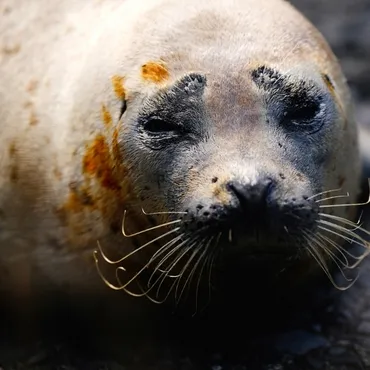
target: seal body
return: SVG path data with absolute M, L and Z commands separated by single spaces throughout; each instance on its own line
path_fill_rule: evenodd
M 341 188 L 347 203 L 354 203 L 359 193 L 360 167 L 356 125 L 352 117 L 349 92 L 337 61 L 319 32 L 288 3 L 280 0 L 185 0 L 96 1 L 64 0 L 53 4 L 49 1 L 4 0 L 1 5 L 0 104 L 1 113 L 0 160 L 0 235 L 2 289 L 38 289 L 43 285 L 71 286 L 95 291 L 106 289 L 96 271 L 92 255 L 98 241 L 113 256 L 124 256 L 153 239 L 144 233 L 127 239 L 121 233 L 122 218 L 127 210 L 125 229 L 128 235 L 163 223 L 178 225 L 166 249 L 191 251 L 200 244 L 198 255 L 194 253 L 193 262 L 201 256 L 209 256 L 216 243 L 229 253 L 241 256 L 279 253 L 295 261 L 304 260 L 304 266 L 318 265 L 305 248 L 316 234 L 320 208 L 316 200 L 330 198 L 323 203 L 331 206 L 345 202 L 328 192 Z M 132 265 L 145 266 L 143 255 L 151 257 L 162 245 L 154 244 L 133 255 Z M 354 221 L 354 213 L 350 207 L 327 208 L 330 215 Z M 345 241 L 329 231 L 330 248 Z M 174 259 L 168 267 L 164 261 L 158 270 L 172 270 Z M 157 228 L 154 236 L 162 235 Z

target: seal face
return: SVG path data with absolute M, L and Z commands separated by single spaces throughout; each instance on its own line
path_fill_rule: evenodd
M 4 135 L 0 136 L 1 164 L 1 209 L 6 210 L 0 220 L 2 249 L 8 248 L 10 254 L 25 248 L 45 275 L 63 278 L 74 274 L 80 282 L 81 255 L 90 257 L 98 239 L 121 256 L 121 272 L 127 272 L 134 264 L 128 257 L 134 257 L 137 270 L 130 279 L 119 278 L 118 289 L 125 289 L 148 269 L 151 283 L 158 272 L 157 289 L 167 277 L 176 289 L 215 264 L 229 264 L 233 270 L 240 261 L 241 276 L 249 271 L 249 264 L 265 272 L 269 260 L 274 276 L 290 265 L 295 266 L 294 278 L 319 265 L 331 279 L 328 259 L 345 267 L 351 266 L 343 249 L 343 243 L 353 238 L 363 247 L 367 246 L 364 238 L 356 237 L 353 207 L 347 207 L 342 202 L 354 203 L 359 192 L 360 168 L 356 126 L 352 117 L 349 93 L 338 63 L 320 34 L 288 3 L 278 0 L 205 1 L 142 0 L 139 5 L 133 0 L 119 4 L 110 0 L 87 9 L 82 0 L 63 0 L 55 10 L 44 0 L 58 21 L 37 22 L 25 2 L 21 9 L 28 21 L 21 34 L 25 43 L 18 55 L 1 61 L 2 75 L 11 77 L 2 88 L 2 106 L 15 109 L 4 109 Z M 10 12 L 3 30 L 9 40 L 16 38 L 17 13 Z M 39 82 L 22 89 L 30 71 Z M 122 219 L 125 239 L 119 234 Z M 42 46 L 47 42 L 51 49 L 46 53 Z M 18 199 L 10 208 L 8 199 Z M 82 13 L 86 18 L 73 18 Z M 32 28 L 34 37 L 27 37 Z M 46 55 L 42 60 L 35 55 Z
M 336 130 L 339 114 L 335 102 L 326 85 L 320 78 L 304 78 L 262 66 L 249 72 L 244 88 L 253 91 L 248 107 L 237 105 L 216 108 L 213 99 L 217 95 L 220 102 L 228 100 L 231 88 L 218 91 L 217 82 L 211 75 L 191 73 L 146 98 L 139 110 L 133 114 L 128 108 L 125 118 L 131 129 L 125 138 L 125 151 L 136 154 L 130 157 L 132 167 L 137 168 L 140 188 L 145 189 L 144 199 L 159 199 L 165 209 L 174 212 L 183 212 L 179 231 L 188 242 L 183 245 L 184 249 L 199 249 L 199 255 L 209 253 L 216 247 L 225 253 L 249 256 L 255 261 L 257 256 L 283 256 L 289 259 L 295 259 L 306 254 L 307 241 L 316 235 L 320 209 L 314 197 L 324 188 L 322 180 L 330 154 L 330 147 L 326 144 Z

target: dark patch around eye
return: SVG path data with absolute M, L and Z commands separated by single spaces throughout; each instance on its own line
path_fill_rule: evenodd
M 320 101 L 311 97 L 303 90 L 302 93 L 298 93 L 298 92 L 293 95 L 288 97 L 284 103 L 285 108 L 282 119 L 282 124 L 291 122 L 298 123 L 307 123 L 315 118 L 320 111 Z
M 317 87 L 312 83 L 305 81 L 292 82 L 288 77 L 271 68 L 265 66 L 261 66 L 251 72 L 252 79 L 258 87 L 264 90 L 268 93 L 267 100 L 270 105 L 274 107 L 275 116 L 281 124 L 286 125 L 292 124 L 297 125 L 311 125 L 321 108 L 322 96 Z
M 269 90 L 273 88 L 276 89 L 282 88 L 285 85 L 286 79 L 282 74 L 271 68 L 265 66 L 261 66 L 256 69 L 252 71 L 252 80 L 255 82 L 257 86 L 266 90 Z
M 174 131 L 179 131 L 180 128 L 179 125 L 174 124 L 174 123 L 157 118 L 150 118 L 145 122 L 143 126 L 145 130 L 151 132 L 156 133 Z
M 207 83 L 207 80 L 205 76 L 200 74 L 194 73 L 192 73 L 182 78 L 175 86 L 175 88 L 185 92 L 185 93 L 189 95 L 194 94 L 202 94 Z

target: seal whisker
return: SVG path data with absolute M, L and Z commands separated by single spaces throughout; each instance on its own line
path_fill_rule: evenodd
M 165 233 L 151 240 L 133 251 L 129 253 L 123 257 L 117 260 L 112 260 L 107 257 L 103 251 L 101 245 L 99 241 L 97 241 L 99 251 L 101 255 L 106 262 L 110 264 L 117 264 L 122 262 L 128 258 L 129 257 L 140 251 L 151 244 L 175 232 L 179 231 L 180 227 L 178 227 Z
M 312 241 L 317 245 L 325 252 L 338 268 L 341 273 L 341 274 L 345 280 L 349 282 L 353 280 L 354 279 L 347 278 L 343 270 L 339 264 L 340 263 L 345 267 L 346 267 L 345 263 L 328 248 L 325 244 L 310 231 L 307 232 L 312 236 Z
M 188 212 L 175 211 L 165 212 L 164 211 L 160 212 L 152 212 L 150 213 L 146 212 L 142 207 L 141 209 L 143 214 L 148 216 L 155 215 L 162 215 L 179 214 L 187 214 Z
M 153 278 L 158 271 L 160 267 L 161 266 L 174 254 L 182 248 L 190 241 L 193 239 L 190 237 L 181 242 L 181 243 L 167 253 L 159 262 L 156 266 L 148 280 L 148 286 L 150 286 Z
M 161 274 L 156 281 L 152 284 L 151 281 L 153 274 L 150 277 L 147 283 L 148 287 L 145 291 L 143 287 L 142 287 L 139 281 L 137 281 L 137 283 L 141 291 L 141 293 L 134 293 L 130 292 L 129 294 L 130 294 L 136 297 L 140 297 L 145 296 L 151 301 L 157 304 L 162 304 L 165 300 L 160 301 L 155 299 L 148 294 L 153 290 L 160 281 L 160 284 L 157 290 L 159 290 L 162 284 L 167 277 L 172 278 L 176 278 L 181 275 L 169 275 L 170 270 L 167 271 L 158 269 L 161 273 Z M 183 248 L 183 243 L 182 243 L 174 248 L 174 253 L 176 253 L 182 246 Z M 190 238 L 185 241 L 185 243 L 191 239 L 192 238 Z M 157 298 L 159 294 L 159 291 L 158 291 L 157 292 Z M 172 255 L 172 250 L 171 253 Z
M 123 284 L 119 278 L 118 273 L 119 271 L 123 271 L 126 272 L 125 268 L 121 266 L 116 269 L 116 277 L 119 284 L 118 286 L 111 283 L 104 277 L 101 270 L 100 269 L 97 256 L 98 251 L 95 251 L 94 254 L 95 264 L 99 274 L 102 279 L 107 286 L 115 290 L 126 290 L 126 287 L 138 277 L 152 262 L 152 260 L 150 260 L 135 274 L 133 278 L 130 279 L 127 283 Z M 149 242 L 137 249 L 141 249 L 146 246 L 153 242 L 153 240 Z M 133 255 L 135 251 L 133 251 L 124 257 L 124 260 L 125 259 L 131 255 Z
M 208 275 L 208 299 L 204 306 L 201 310 L 202 311 L 209 305 L 211 298 L 212 273 L 215 259 L 219 251 L 217 247 L 218 247 L 219 242 L 222 235 L 222 230 L 217 236 L 215 240 L 214 246 L 212 251 L 207 258 L 208 262 L 207 261 Z
M 346 241 L 352 244 L 353 243 L 354 243 L 366 249 L 363 256 L 361 257 L 360 257 L 359 261 L 361 261 L 370 253 L 370 249 L 366 248 L 368 247 L 362 243 L 361 243 L 358 241 L 342 235 L 334 231 L 321 226 L 319 226 L 319 228 L 335 235 L 342 238 Z
M 197 236 L 201 230 L 199 230 L 197 231 L 191 235 L 192 236 L 187 239 L 188 242 L 192 242 Z M 159 252 L 158 250 L 152 257 L 153 260 Z M 158 271 L 162 272 L 166 272 L 166 271 L 162 269 L 158 269 Z M 186 235 L 186 233 L 182 233 L 184 234 L 181 234 L 181 237 L 185 235 Z M 182 244 L 182 246 L 186 245 L 187 244 Z M 175 277 L 175 275 L 172 275 L 172 277 Z M 163 252 L 165 251 L 161 252 L 161 255 Z
M 180 303 L 179 302 L 178 298 L 177 300 L 179 286 L 181 279 L 193 260 L 202 248 L 203 246 L 203 244 L 206 239 L 206 237 L 205 237 L 199 243 L 194 243 L 191 249 L 195 246 L 194 250 L 185 264 L 182 269 L 178 280 L 177 281 L 175 292 L 175 294 L 176 304 Z M 184 288 L 186 285 L 187 279 L 186 281 L 185 279 Z M 190 275 L 191 274 L 189 274 L 188 279 Z
M 162 247 L 154 253 L 152 257 L 151 256 L 150 261 L 154 261 L 158 256 L 164 253 L 170 248 L 178 241 L 182 239 L 185 235 L 185 233 L 182 233 L 168 242 Z
M 196 238 L 194 242 L 187 248 L 185 252 L 180 255 L 173 263 L 171 267 L 168 271 L 168 272 L 172 271 L 170 270 L 175 267 L 179 262 L 186 254 L 189 251 L 196 245 L 199 238 Z M 167 300 L 171 292 L 175 286 L 180 280 L 188 264 L 186 264 L 185 267 L 183 267 L 179 275 L 172 284 L 169 289 L 166 296 L 165 295 L 164 301 Z M 164 281 L 162 281 L 157 291 L 157 297 L 159 293 L 159 290 L 163 282 Z
M 336 243 L 329 238 L 323 235 L 319 232 L 318 231 L 317 236 L 318 238 L 324 242 L 328 243 L 329 244 L 341 255 L 344 260 L 344 262 L 342 261 L 343 266 L 347 268 L 350 268 L 350 264 L 348 259 L 346 255 L 342 250 L 341 248 L 338 248 L 337 243 Z
M 347 235 L 348 235 L 356 239 L 361 241 L 365 247 L 370 247 L 370 242 L 367 241 L 359 235 L 354 232 L 351 230 L 341 226 L 328 221 L 322 220 L 318 220 L 317 223 L 323 225 L 325 225 L 334 229 L 342 232 L 344 236 Z
M 357 267 L 368 254 L 368 250 L 366 249 L 364 253 L 360 256 L 356 256 L 352 254 L 344 248 L 334 241 L 318 232 L 318 236 L 333 246 L 343 257 L 346 261 L 346 268 L 351 269 L 353 269 Z M 351 264 L 350 264 L 348 260 L 347 256 L 357 261 Z
M 205 248 L 205 250 L 200 259 L 200 260 L 203 259 L 203 263 L 200 270 L 196 287 L 195 300 L 195 312 L 192 316 L 194 317 L 197 313 L 198 309 L 198 299 L 200 283 L 202 278 L 203 272 L 208 261 L 208 252 L 212 244 L 212 241 L 216 238 L 213 236 L 208 243 Z
M 180 276 L 179 274 L 175 275 L 171 275 L 169 274 L 171 270 L 172 269 L 166 270 L 162 270 L 158 268 L 164 261 L 162 259 L 157 266 L 156 269 L 161 272 L 161 274 L 157 280 L 150 286 L 151 285 L 151 281 L 154 276 L 155 272 L 152 273 L 149 279 L 147 285 L 151 287 L 148 289 L 147 293 L 149 293 L 151 289 L 155 286 L 161 281 L 160 285 L 158 286 L 157 293 L 157 297 L 158 297 L 161 286 L 165 279 L 168 277 L 176 279 Z M 169 252 L 168 254 L 172 255 L 173 254 L 180 250 L 186 243 L 195 239 L 190 237 L 183 243 L 182 243 L 176 247 L 173 251 Z M 167 255 L 163 258 L 166 259 L 171 257 Z M 159 303 L 163 302 L 157 301 L 155 302 Z
M 156 229 L 171 225 L 181 222 L 183 221 L 180 219 L 176 219 L 178 220 L 171 221 L 158 225 L 151 227 L 141 231 L 135 233 L 129 234 L 126 233 L 124 224 L 125 224 L 126 215 L 127 211 L 125 209 L 122 224 L 122 233 L 125 237 L 130 238 Z
M 170 266 L 166 272 L 161 274 L 157 281 L 161 280 L 161 281 L 157 289 L 156 297 L 157 296 L 158 298 L 160 291 L 161 287 L 165 279 L 171 271 L 179 262 L 193 246 L 197 243 L 198 237 L 194 238 L 189 238 L 186 242 L 185 244 L 191 240 L 193 240 L 193 242 L 191 242 L 190 246 L 186 247 L 184 251 L 172 262 Z M 176 282 L 180 277 L 181 277 L 182 273 L 181 271 L 175 278 L 174 282 L 170 289 L 169 293 Z M 176 252 L 185 246 L 183 245 L 176 247 Z M 154 272 L 153 272 L 150 278 L 151 280 L 154 275 Z M 166 300 L 169 294 L 168 294 L 165 298 L 164 301 Z
M 319 217 L 320 216 L 332 219 L 332 220 L 336 220 L 340 222 L 353 227 L 354 228 L 350 231 L 356 231 L 358 230 L 370 236 L 370 232 L 362 227 L 361 227 L 360 223 L 362 214 L 359 219 L 356 223 L 341 217 L 333 215 L 323 213 L 319 213 Z
M 202 273 L 206 260 L 206 255 L 208 251 L 209 247 L 211 243 L 215 236 L 211 236 L 211 237 L 207 243 L 205 237 L 201 242 L 199 246 L 197 246 L 198 252 L 199 252 L 204 248 L 203 252 L 199 257 L 197 261 L 194 265 L 191 272 L 190 272 L 188 277 L 184 284 L 178 301 L 180 301 L 184 290 L 187 284 L 190 287 L 191 282 L 194 275 L 198 267 L 202 260 L 204 261 L 200 271 L 200 274 Z M 199 279 L 198 277 L 198 281 L 197 288 L 199 288 Z M 188 263 L 192 262 L 190 261 L 190 259 Z M 200 277 L 201 275 L 198 276 Z
M 334 189 L 321 192 L 318 193 L 312 196 L 307 198 L 307 200 L 311 200 L 321 195 L 327 194 L 327 193 L 340 191 L 343 189 L 341 188 L 337 189 Z
M 319 199 L 315 201 L 317 203 L 330 200 L 334 199 L 343 198 L 347 198 L 351 195 L 347 192 L 345 195 L 341 195 L 333 196 L 325 198 Z
M 151 282 L 157 272 L 161 273 L 161 277 L 164 273 L 166 278 L 167 277 L 174 278 L 179 278 L 179 274 L 172 275 L 168 274 L 170 273 L 170 267 L 167 267 L 167 271 L 166 269 L 161 269 L 160 266 L 162 266 L 167 260 L 185 247 L 188 241 L 190 241 L 190 238 L 178 245 L 165 255 L 162 259 L 157 265 L 155 269 L 152 273 L 148 281 L 148 285 L 151 286 Z
M 197 245 L 192 255 L 184 267 L 184 274 L 190 265 L 192 261 L 200 252 L 204 247 L 204 250 L 194 265 L 183 285 L 183 287 L 177 300 L 176 302 L 177 306 L 181 300 L 181 298 L 186 287 L 187 285 L 190 289 L 190 285 L 195 272 L 199 264 L 203 258 L 207 250 L 207 244 L 203 244 L 206 240 L 206 238 L 205 238 L 199 243 L 201 244 Z M 175 299 L 176 299 L 178 291 L 179 285 L 179 283 L 176 287 L 175 294 Z M 180 278 L 178 282 L 180 282 Z
M 172 266 L 166 273 L 162 273 L 160 277 L 159 277 L 157 281 L 160 282 L 157 290 L 156 296 L 158 299 L 160 291 L 165 280 L 167 276 L 171 271 L 171 270 L 182 258 L 192 247 L 197 242 L 193 242 L 191 246 L 187 248 L 185 253 L 178 257 L 176 261 L 172 264 Z M 164 298 L 160 301 L 156 302 L 162 303 L 166 301 L 179 278 L 181 278 L 182 274 L 180 271 L 180 274 L 176 275 L 174 282 L 173 282 Z
M 347 236 L 337 233 L 339 232 L 334 231 L 322 226 L 318 226 L 319 229 L 324 230 L 339 237 L 343 239 L 351 244 L 353 243 L 358 245 L 364 248 L 368 251 L 370 251 L 370 249 L 368 249 L 367 243 L 366 241 L 362 241 L 360 242 L 353 238 L 352 239 Z
M 332 284 L 337 290 L 344 291 L 349 289 L 357 281 L 358 277 L 358 274 L 357 276 L 352 282 L 345 287 L 342 287 L 336 284 L 329 270 L 325 261 L 321 255 L 312 244 L 312 238 L 309 236 L 303 231 L 305 239 L 306 239 L 308 246 L 308 251 L 318 264 L 321 268 Z
M 142 289 L 140 284 L 137 280 L 137 282 L 142 291 L 142 293 L 134 293 L 130 291 L 126 288 L 125 291 L 129 294 L 135 297 L 147 296 L 150 292 L 156 285 L 159 280 L 158 278 L 150 287 L 150 281 L 148 281 L 148 289 L 145 291 Z M 179 240 L 181 236 L 179 236 L 171 241 L 171 244 L 167 243 L 165 243 L 170 245 L 164 245 L 161 249 L 167 248 L 166 249 L 166 250 L 169 248 Z M 156 259 L 152 257 L 148 263 L 147 262 L 147 266 L 148 266 Z M 116 278 L 118 282 L 122 285 L 118 275 L 117 276 L 118 270 L 116 270 Z M 176 250 L 182 246 L 180 245 L 175 248 L 175 250 Z M 140 274 L 140 271 L 136 276 L 137 278 Z M 156 256 L 159 257 L 160 253 Z M 172 277 L 170 276 L 165 276 L 168 277 Z
M 318 206 L 321 208 L 340 207 L 352 207 L 365 206 L 369 204 L 370 204 L 370 179 L 368 179 L 369 190 L 369 194 L 368 199 L 366 202 L 358 203 L 342 204 L 326 205 L 322 205 Z
M 121 290 L 125 289 L 121 286 L 117 286 L 109 282 L 105 277 L 100 269 L 99 264 L 99 260 L 97 256 L 98 252 L 99 251 L 94 251 L 93 255 L 95 262 L 96 268 L 100 277 L 106 285 L 110 288 L 114 290 Z M 124 271 L 127 271 L 124 269 L 123 267 Z

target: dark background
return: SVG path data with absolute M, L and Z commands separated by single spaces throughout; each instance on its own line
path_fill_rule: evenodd
M 345 370 L 370 369 L 370 261 L 366 262 L 362 279 L 350 291 L 345 293 L 337 303 L 338 313 L 329 305 L 323 310 L 336 318 L 327 322 L 313 321 L 312 327 L 286 333 L 278 340 L 281 356 L 271 361 L 268 353 L 252 354 L 250 341 L 241 345 L 237 355 L 228 355 L 218 351 L 212 352 L 201 359 L 192 353 L 184 351 L 180 354 L 174 349 L 170 337 L 167 343 L 146 343 L 134 354 L 127 349 L 123 343 L 118 356 L 79 349 L 75 342 L 42 338 L 27 345 L 14 344 L 5 338 L 0 345 L 0 369 L 7 370 L 13 369 L 48 370 L 54 369 L 67 370 L 93 369 L 128 370 L 190 370 L 194 369 L 215 370 L 279 370 L 290 369 L 299 370 L 330 369 Z M 293 0 L 292 2 L 314 23 L 327 39 L 339 59 L 353 94 L 358 122 L 370 129 L 370 0 Z M 115 345 L 120 346 L 116 340 Z

